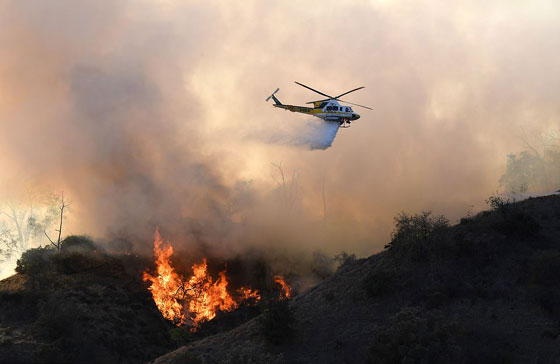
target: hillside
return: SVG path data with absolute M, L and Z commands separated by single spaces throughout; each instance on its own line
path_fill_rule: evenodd
M 115 257 L 96 251 L 80 252 L 63 252 L 50 262 L 45 257 L 45 250 L 37 249 L 28 260 L 26 272 L 17 274 L 0 282 L 0 363 L 140 363 L 145 362 L 174 348 L 168 332 L 172 326 L 163 319 L 141 279 L 141 273 L 147 263 L 137 257 L 124 255 Z
M 184 363 L 506 363 L 560 363 L 560 196 L 554 195 L 509 204 L 499 199 L 493 201 L 493 210 L 462 219 L 459 225 L 448 227 L 444 220 L 427 215 L 401 216 L 394 238 L 386 250 L 365 259 L 356 260 L 348 259 L 335 274 L 310 290 L 292 299 L 289 304 L 294 320 L 291 326 L 289 313 L 272 308 L 260 316 L 230 331 L 199 340 L 156 359 L 153 363 L 161 364 Z M 273 339 L 262 327 L 277 331 Z
M 444 218 L 426 214 L 398 216 L 394 237 L 385 250 L 366 259 L 347 258 L 334 274 L 309 290 L 289 300 L 263 299 L 257 306 L 243 306 L 238 310 L 219 314 L 215 319 L 204 324 L 196 334 L 175 327 L 160 315 L 142 278 L 142 272 L 152 265 L 151 259 L 124 254 L 109 254 L 98 248 L 87 238 L 71 237 L 64 241 L 63 251 L 56 254 L 50 249 L 32 249 L 22 260 L 19 273 L 0 282 L 0 362 L 17 363 L 71 362 L 80 363 L 288 363 L 560 363 L 560 195 L 552 195 L 511 204 L 498 199 L 492 200 L 493 209 L 461 220 L 459 224 L 450 227 Z M 246 261 L 239 261 L 237 270 L 232 262 L 227 266 L 233 282 L 239 274 L 256 271 Z M 257 270 L 268 281 L 265 267 Z M 178 343 L 189 343 L 176 350 Z M 276 297 L 276 290 L 267 294 Z

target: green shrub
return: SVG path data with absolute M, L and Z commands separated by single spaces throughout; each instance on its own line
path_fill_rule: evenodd
M 515 201 L 505 200 L 503 197 L 496 193 L 488 198 L 486 202 L 493 210 L 499 214 L 500 219 L 492 225 L 495 229 L 509 236 L 530 236 L 539 232 L 541 227 L 539 223 L 530 215 L 525 212 Z
M 446 231 L 449 226 L 449 221 L 443 215 L 437 216 L 431 216 L 431 212 L 427 211 L 423 211 L 419 214 L 413 215 L 409 215 L 403 212 L 395 217 L 395 227 L 391 235 L 391 242 L 384 247 L 397 256 L 407 256 L 413 258 L 419 258 L 425 255 L 429 248 L 428 243 L 437 234 Z
M 56 271 L 67 274 L 89 269 L 99 265 L 99 255 L 94 244 L 89 238 L 82 236 L 69 236 L 61 242 L 61 252 L 50 246 L 29 249 L 23 253 L 21 258 L 17 260 L 15 272 L 29 274 L 34 282 L 40 279 L 46 273 L 52 271 Z
M 72 253 L 74 252 L 79 253 L 84 253 L 91 252 L 97 250 L 96 246 L 93 242 L 89 237 L 85 236 L 70 235 L 64 239 L 61 243 L 61 252 Z
M 260 320 L 260 329 L 261 333 L 268 342 L 275 344 L 280 344 L 290 340 L 293 336 L 295 332 L 294 326 L 295 322 L 295 318 L 287 300 L 283 300 L 274 302 L 269 309 L 264 312 Z
M 508 200 L 510 199 L 505 200 L 500 194 L 496 192 L 496 193 L 490 196 L 489 197 L 486 201 L 487 204 L 491 207 L 493 211 L 497 211 L 503 215 L 507 214 L 508 210 L 510 209 L 512 205 L 512 201 Z
M 16 272 L 30 275 L 35 276 L 48 271 L 52 268 L 52 262 L 51 257 L 55 254 L 55 250 L 49 247 L 39 247 L 37 248 L 33 248 L 26 251 L 22 254 L 21 258 L 17 260 L 16 267 Z

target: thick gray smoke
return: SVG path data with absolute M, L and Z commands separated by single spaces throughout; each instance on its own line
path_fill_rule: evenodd
M 88 1 L 78 2 L 60 0 L 52 2 L 28 1 L 2 3 L 1 21 L 5 29 L 1 49 L 9 49 L 0 61 L 4 83 L 1 92 L 15 101 L 3 107 L 1 143 L 3 152 L 12 167 L 7 175 L 12 183 L 51 184 L 57 192 L 63 189 L 72 201 L 74 220 L 68 222 L 66 232 L 131 236 L 135 239 L 150 241 L 156 224 L 179 235 L 191 218 L 216 221 L 223 218 L 231 192 L 218 171 L 219 163 L 211 156 L 200 153 L 200 136 L 196 127 L 203 113 L 197 99 L 185 86 L 185 70 L 196 66 L 196 55 L 201 45 L 198 38 L 211 29 L 201 26 L 209 20 L 203 9 L 191 5 L 188 15 L 198 19 L 179 29 L 184 16 L 171 16 L 164 8 L 141 2 L 134 6 L 123 3 Z
M 506 153 L 519 149 L 518 127 L 529 124 L 537 130 L 558 129 L 559 62 L 559 1 L 512 2 L 506 0 L 438 3 L 431 1 L 350 0 L 336 3 L 336 11 L 322 0 L 308 3 L 248 1 L 241 6 L 215 1 L 0 0 L 0 160 L 3 184 L 18 188 L 27 185 L 48 186 L 54 193 L 63 189 L 72 203 L 65 232 L 109 237 L 125 237 L 149 252 L 156 224 L 173 244 L 225 251 L 249 245 L 273 246 L 288 250 L 303 247 L 368 254 L 384 247 L 397 212 L 431 209 L 457 220 L 473 205 L 481 209 L 503 173 Z M 296 80 L 332 95 L 361 86 L 367 86 L 346 100 L 375 107 L 375 111 L 364 111 L 353 127 L 337 134 L 334 126 L 277 110 L 263 100 L 276 87 L 283 89 L 282 102 L 301 105 L 317 96 L 292 83 Z M 271 178 L 270 163 L 282 161 L 287 183 Z M 326 148 L 318 152 L 296 147 L 300 146 Z

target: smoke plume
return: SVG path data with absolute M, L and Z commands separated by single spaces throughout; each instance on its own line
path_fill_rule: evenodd
M 392 229 L 393 217 L 400 211 L 433 210 L 455 220 L 472 207 L 484 208 L 484 199 L 494 191 L 505 168 L 505 156 L 521 144 L 518 131 L 527 124 L 538 130 L 558 129 L 559 60 L 559 2 L 543 0 L 533 2 L 473 1 L 466 4 L 387 0 L 300 3 L 251 1 L 240 7 L 217 1 L 196 1 L 0 0 L 0 159 L 3 186 L 14 188 L 37 184 L 56 192 L 63 190 L 71 203 L 64 233 L 84 233 L 109 240 L 127 239 L 149 253 L 156 225 L 172 243 L 191 249 L 209 249 L 224 254 L 253 246 L 287 251 L 303 247 L 334 253 L 343 249 L 363 256 L 383 248 Z M 331 144 L 337 130 L 330 123 L 303 122 L 300 115 L 278 111 L 262 100 L 276 87 L 283 89 L 280 99 L 287 104 L 304 104 L 317 96 L 292 83 L 297 80 L 332 95 L 361 85 L 367 88 L 347 96 L 349 101 L 374 106 Z M 282 161 L 283 180 L 270 165 Z M 325 150 L 308 151 L 302 145 Z

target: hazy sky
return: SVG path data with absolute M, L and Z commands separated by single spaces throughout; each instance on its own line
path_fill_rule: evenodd
M 329 252 L 348 250 L 363 255 L 375 252 L 386 243 L 398 211 L 417 212 L 425 208 L 457 220 L 473 206 L 484 209 L 484 199 L 496 190 L 508 153 L 522 149 L 521 135 L 559 128 L 560 60 L 560 3 L 556 1 L 324 1 L 201 1 L 0 0 L 0 165 L 4 199 L 21 186 L 40 185 L 55 191 L 63 189 L 73 202 L 67 231 L 102 237 L 113 234 L 133 235 L 135 239 L 150 241 L 155 225 L 184 243 L 204 242 L 220 247 L 247 244 L 320 247 Z M 367 88 L 347 96 L 348 101 L 373 106 L 373 111 L 354 108 L 362 117 L 350 128 L 341 130 L 330 149 L 313 151 L 297 145 L 309 117 L 276 109 L 263 100 L 278 87 L 281 102 L 301 105 L 319 96 L 293 83 L 297 80 L 329 94 L 338 94 L 361 85 Z M 282 192 L 270 174 L 279 177 L 271 162 L 282 163 L 288 186 Z

